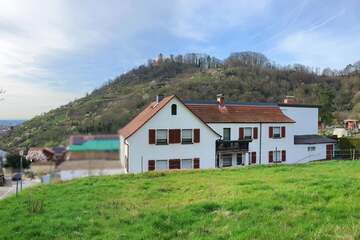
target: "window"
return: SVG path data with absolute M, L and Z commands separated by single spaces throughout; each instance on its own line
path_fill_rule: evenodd
M 222 158 L 223 162 L 222 167 L 231 167 L 232 165 L 232 155 L 230 154 L 228 155 L 223 155 Z
M 164 145 L 168 144 L 168 130 L 164 129 L 160 129 L 156 130 L 156 144 L 160 145 Z
M 171 115 L 177 115 L 177 105 L 176 104 L 172 104 L 171 107 Z
M 192 129 L 182 129 L 182 143 L 185 144 L 189 144 L 193 143 L 192 131 L 193 133 Z
M 193 167 L 192 159 L 182 159 L 181 162 L 181 169 L 192 169 Z
M 168 168 L 168 161 L 166 160 L 156 160 L 156 164 L 155 169 L 158 170 L 167 170 Z
M 225 140 L 229 141 L 231 138 L 231 129 L 229 128 L 224 128 L 223 131 L 223 140 Z
M 281 162 L 281 151 L 274 151 L 273 155 L 274 153 L 274 162 Z
M 238 154 L 237 155 L 237 165 L 244 165 L 244 155 L 240 153 Z
M 309 146 L 308 149 L 309 152 L 317 150 L 316 149 L 316 147 L 314 146 Z
M 273 127 L 273 138 L 280 138 L 281 136 L 281 128 L 279 127 Z
M 252 139 L 252 128 L 248 127 L 246 128 L 244 128 L 244 138 L 247 139 Z

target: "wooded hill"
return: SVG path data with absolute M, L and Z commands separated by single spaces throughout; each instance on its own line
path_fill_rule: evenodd
M 321 119 L 328 124 L 340 123 L 343 118 L 350 116 L 356 117 L 360 111 L 360 75 L 358 71 L 346 72 L 335 72 L 321 74 L 314 70 L 298 64 L 290 66 L 277 66 L 269 61 L 263 54 L 245 52 L 232 54 L 229 58 L 222 61 L 207 55 L 191 55 L 163 57 L 162 55 L 156 60 L 150 60 L 148 64 L 140 66 L 120 76 L 84 97 L 25 122 L 22 126 L 16 128 L 0 139 L 0 148 L 10 150 L 35 146 L 53 146 L 65 144 L 70 134 L 104 133 L 114 133 L 145 107 L 150 102 L 154 100 L 157 94 L 175 94 L 184 99 L 214 99 L 217 93 L 224 93 L 227 100 L 246 101 L 281 102 L 284 96 L 293 94 L 300 103 L 318 104 L 323 105 L 321 112 Z

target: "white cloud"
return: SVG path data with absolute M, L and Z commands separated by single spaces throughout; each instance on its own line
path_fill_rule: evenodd
M 199 42 L 210 41 L 212 37 L 227 29 L 244 26 L 251 17 L 261 14 L 266 8 L 271 0 L 229 0 L 224 2 L 200 0 L 196 1 L 184 0 L 165 1 L 159 0 L 151 1 L 135 1 L 131 0 L 113 1 L 87 1 L 53 0 L 49 1 L 37 0 L 1 0 L 0 5 L 0 87 L 7 91 L 6 100 L 0 103 L 0 118 L 17 118 L 30 117 L 65 103 L 77 96 L 82 94 L 87 90 L 77 88 L 70 91 L 60 87 L 61 83 L 69 83 L 70 79 L 63 79 L 71 73 L 62 74 L 61 65 L 56 70 L 48 66 L 60 59 L 71 62 L 71 57 L 85 55 L 84 60 L 80 65 L 72 67 L 74 80 L 79 72 L 104 67 L 97 60 L 86 59 L 86 54 L 102 47 L 107 46 L 114 47 L 114 52 L 120 52 L 118 64 L 123 63 L 125 58 L 127 63 L 136 62 L 140 59 L 147 59 L 142 50 L 145 46 L 161 48 L 161 42 L 154 43 L 145 43 L 147 39 L 141 39 L 144 34 L 160 35 L 164 33 L 173 37 L 190 40 L 190 45 Z M 88 79 L 78 79 L 77 84 L 88 83 Z
M 280 41 L 274 50 L 275 52 L 287 54 L 296 62 L 311 66 L 316 66 L 324 68 L 327 67 L 338 69 L 356 61 L 360 59 L 360 33 L 358 32 L 351 35 L 345 34 L 332 34 L 325 32 L 319 32 L 310 31 L 306 32 L 298 32 L 290 34 Z

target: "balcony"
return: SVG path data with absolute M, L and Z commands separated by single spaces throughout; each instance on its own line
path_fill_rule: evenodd
M 249 142 L 253 141 L 250 139 L 245 139 L 243 140 L 217 140 L 216 145 L 216 151 L 225 152 L 248 152 L 249 148 Z

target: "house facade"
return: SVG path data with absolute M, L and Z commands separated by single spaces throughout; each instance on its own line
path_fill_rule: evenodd
M 230 167 L 257 164 L 299 163 L 328 158 L 332 158 L 334 140 L 317 135 L 318 113 L 318 107 L 293 104 L 241 103 L 226 103 L 223 95 L 218 95 L 216 101 L 205 101 L 200 102 L 188 101 L 183 102 L 175 96 L 159 97 L 123 128 L 119 130 L 120 140 L 120 161 L 128 172 L 135 173 L 157 170 L 199 168 Z

